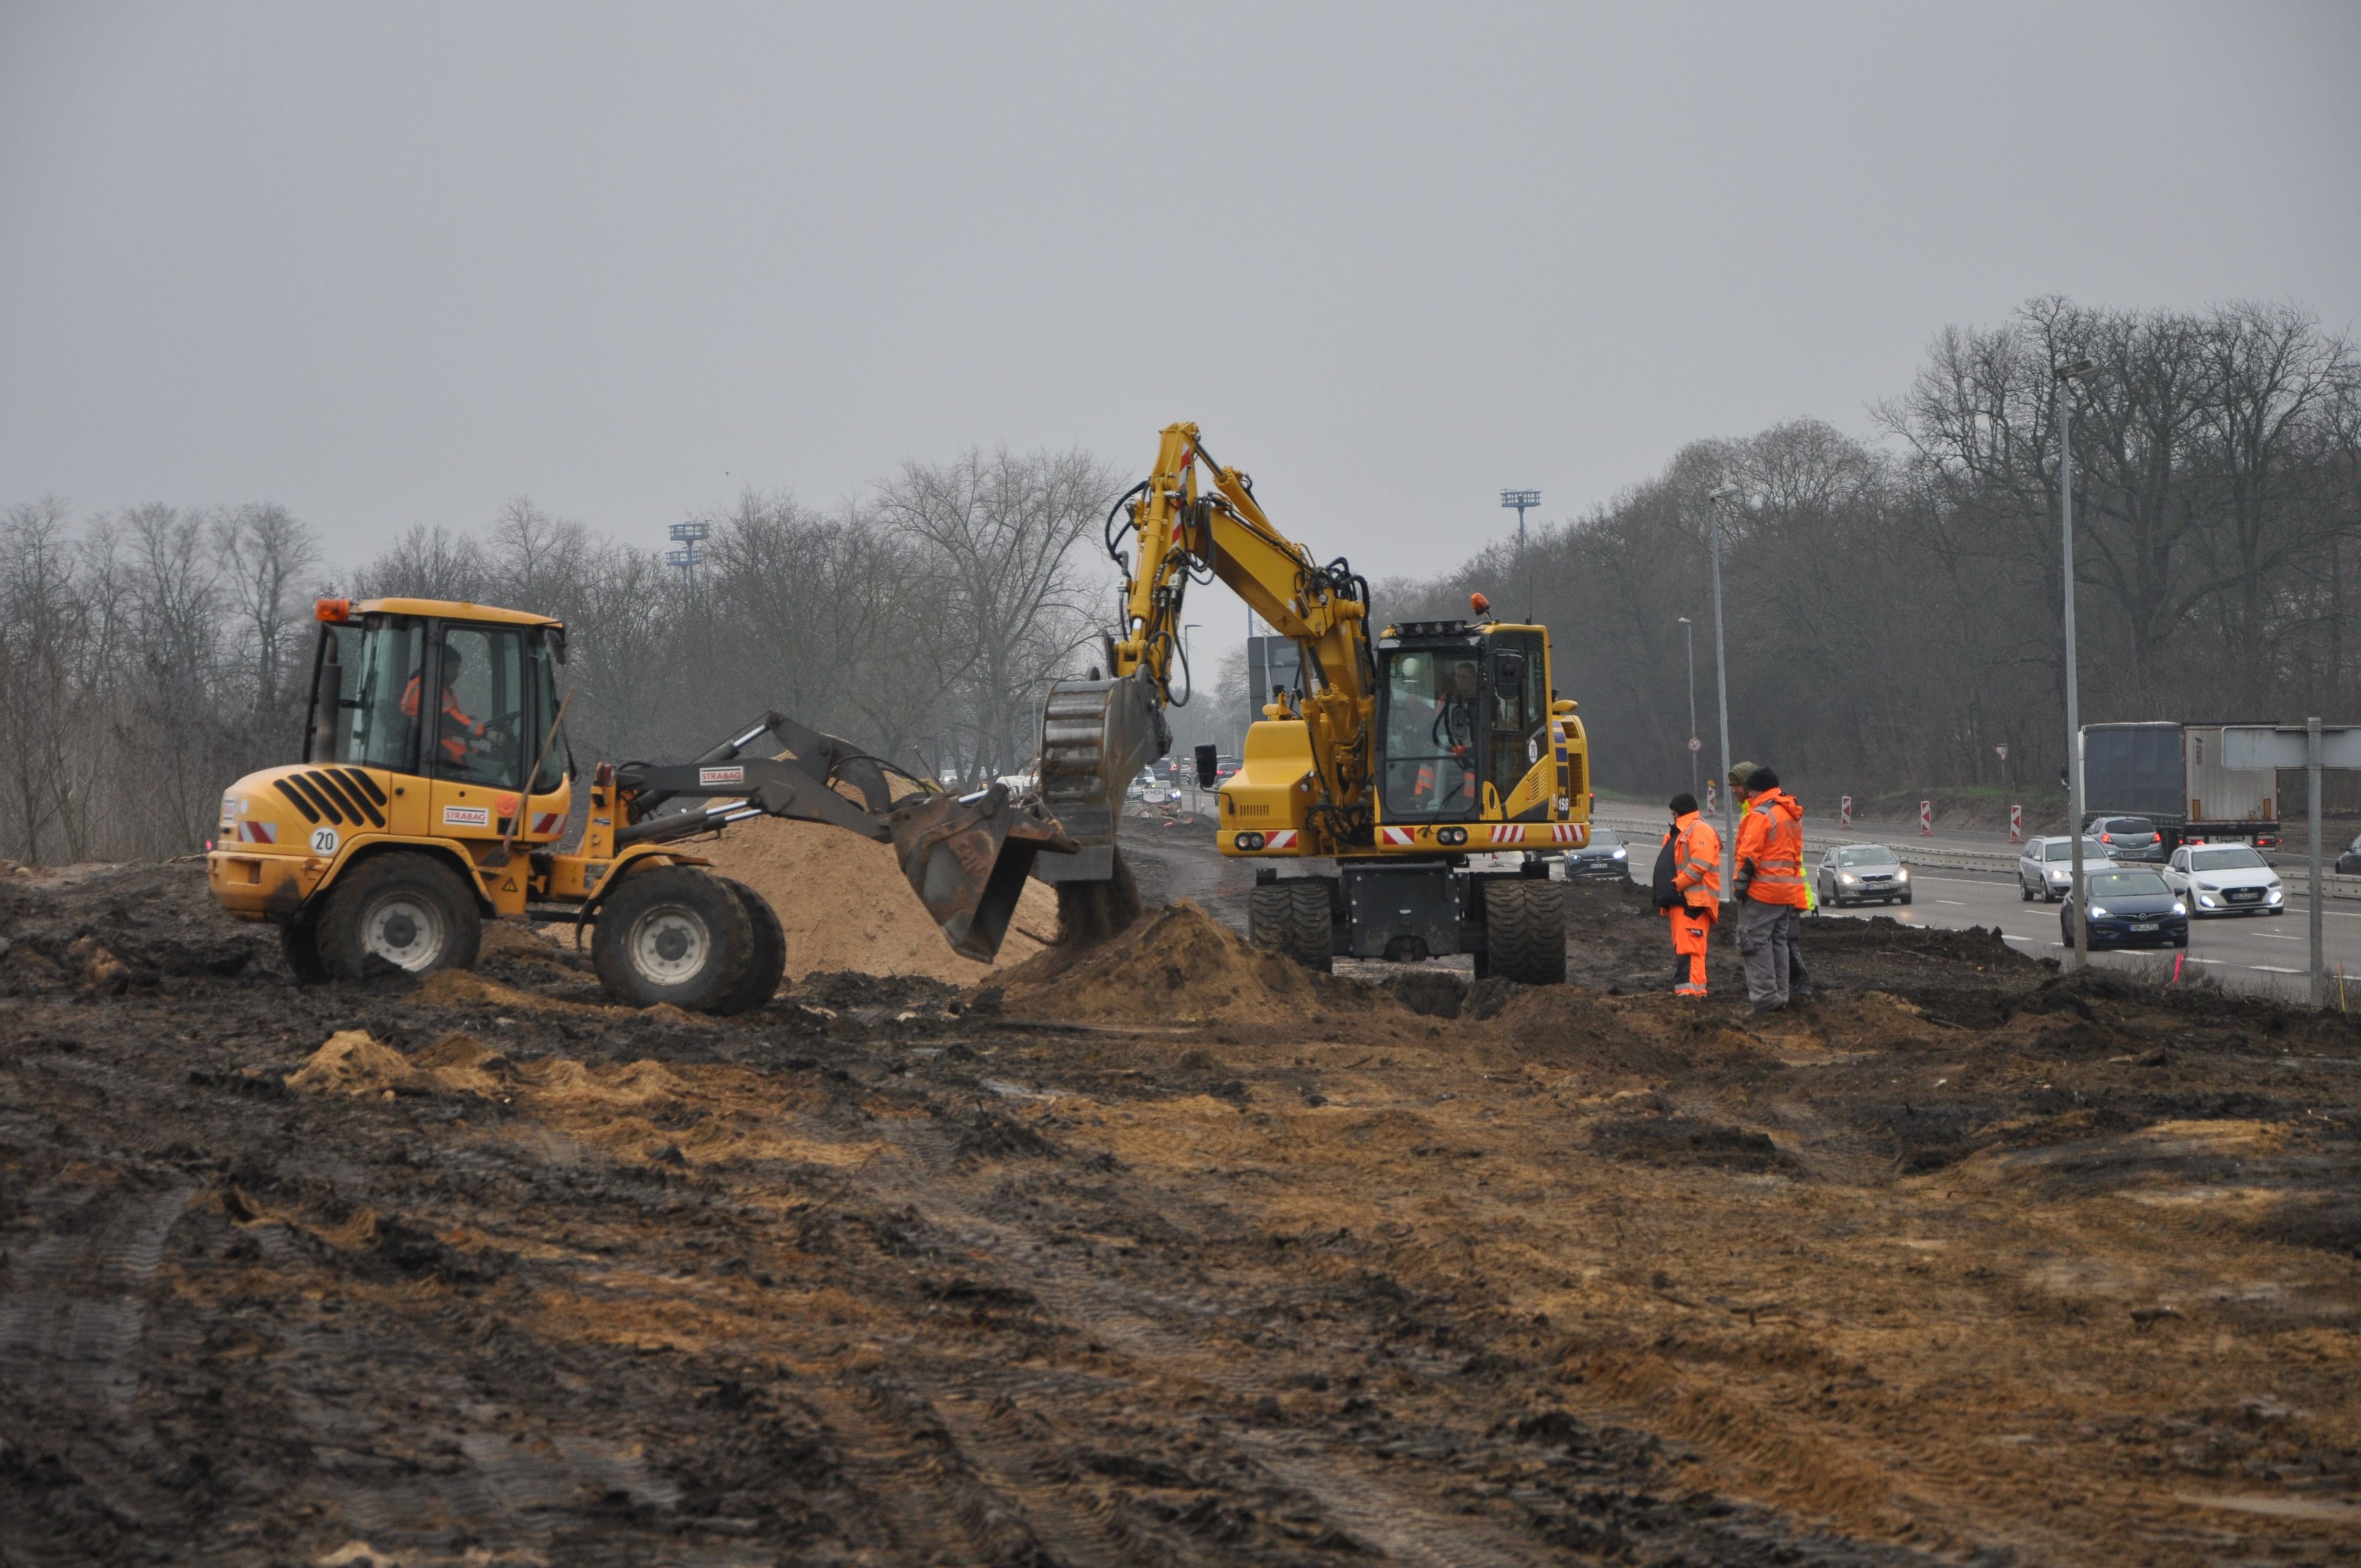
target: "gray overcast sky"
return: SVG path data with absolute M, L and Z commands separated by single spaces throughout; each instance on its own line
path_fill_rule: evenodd
M 2092 302 L 2195 306 L 2233 296 L 2299 301 L 2341 328 L 2361 318 L 2361 5 L 1182 6 L 104 5 L 0 0 L 0 504 L 55 492 L 79 507 L 281 500 L 353 561 L 413 521 L 478 527 L 516 492 L 637 543 L 752 484 L 833 502 L 912 457 L 949 457 L 971 444 L 1083 448 L 1141 470 L 1162 423 L 1190 417 L 1305 543 L 1378 575 L 1448 565 L 1510 524 L 1497 490 L 1537 485 L 1556 519 L 1650 475 L 1684 442 L 1810 414 L 1865 433 L 1865 404 L 1904 387 L 1931 334 L 2055 291 Z

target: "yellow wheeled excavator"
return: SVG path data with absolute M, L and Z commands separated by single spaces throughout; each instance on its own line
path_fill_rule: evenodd
M 1257 861 L 1249 919 L 1255 942 L 1323 970 L 1339 955 L 1401 959 L 1469 952 L 1477 971 L 1533 984 L 1565 978 L 1565 912 L 1546 856 L 1588 842 L 1590 806 L 1587 739 L 1574 701 L 1556 696 L 1547 628 L 1496 620 L 1482 595 L 1473 596 L 1474 620 L 1402 622 L 1374 630 L 1367 584 L 1341 558 L 1323 565 L 1267 519 L 1246 474 L 1214 461 L 1191 423 L 1164 429 L 1154 472 L 1118 500 L 1107 518 L 1106 546 L 1125 575 L 1122 622 L 1103 637 L 1104 665 L 1088 679 L 1057 682 L 1045 701 L 1039 757 L 1041 799 L 1081 846 L 1079 854 L 1038 861 L 1033 874 L 1060 886 L 1061 906 L 1123 879 L 1117 842 L 1124 788 L 1144 765 L 1170 750 L 1165 710 L 1189 698 L 1181 611 L 1189 585 L 1220 579 L 1299 650 L 1296 688 L 1274 692 L 1248 730 L 1240 771 L 1218 784 L 1219 851 Z M 1214 747 L 1197 748 L 1200 785 L 1215 787 Z
M 234 916 L 278 924 L 289 963 L 300 979 L 359 978 L 384 966 L 414 973 L 474 964 L 485 918 L 567 922 L 590 930 L 592 958 L 603 985 L 617 1000 L 728 1014 L 761 1004 L 777 990 L 787 955 L 777 914 L 751 887 L 714 873 L 684 843 L 760 814 L 830 824 L 895 847 L 903 872 L 955 951 L 983 961 L 995 955 L 1036 856 L 1077 847 L 1036 806 L 1014 803 L 1001 784 L 959 795 L 901 771 L 774 712 L 687 763 L 599 762 L 590 775 L 586 828 L 577 848 L 566 850 L 577 771 L 562 738 L 557 672 L 566 658 L 566 627 L 551 618 L 462 601 L 322 599 L 303 762 L 247 774 L 225 791 L 207 877 L 217 902 Z

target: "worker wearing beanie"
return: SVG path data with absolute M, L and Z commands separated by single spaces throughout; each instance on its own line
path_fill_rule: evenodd
M 1668 802 L 1675 819 L 1665 837 L 1658 865 L 1656 900 L 1669 918 L 1678 972 L 1682 958 L 1686 959 L 1686 971 L 1676 979 L 1675 994 L 1700 997 L 1707 995 L 1707 954 L 1709 937 L 1719 912 L 1721 845 L 1719 836 L 1700 814 L 1695 796 L 1683 793 Z
M 1811 901 L 1804 876 L 1800 803 L 1780 790 L 1776 773 L 1759 765 L 1733 784 L 1744 806 L 1736 845 L 1735 893 L 1742 906 L 1739 939 L 1753 1012 L 1772 1011 L 1810 994 L 1810 982 L 1799 955 L 1800 916 Z

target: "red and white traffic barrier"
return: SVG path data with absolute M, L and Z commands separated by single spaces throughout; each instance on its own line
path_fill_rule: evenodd
M 1931 836 L 1932 827 L 1932 808 L 1930 801 L 1922 800 L 1919 805 L 1919 831 L 1921 836 Z
M 2022 825 L 2022 806 L 2014 804 L 2010 808 L 2009 842 L 2015 844 L 2024 842 Z
M 1849 831 L 1852 826 L 1852 797 L 1848 795 L 1840 797 L 1840 827 Z

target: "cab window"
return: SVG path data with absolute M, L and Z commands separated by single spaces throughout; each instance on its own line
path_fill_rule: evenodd
M 1548 754 L 1547 706 L 1541 638 L 1536 632 L 1500 632 L 1492 639 L 1493 668 L 1489 778 L 1504 803 L 1532 766 Z M 1518 667 L 1510 673 L 1502 671 L 1499 653 L 1511 653 Z
M 313 718 L 305 760 L 412 773 L 416 771 L 418 724 L 403 700 L 420 674 L 427 641 L 424 623 L 412 618 L 380 616 L 361 624 L 324 624 L 316 668 Z
M 1384 650 L 1382 735 L 1386 745 L 1381 784 L 1382 806 L 1387 817 L 1469 817 L 1480 808 L 1481 756 L 1488 737 L 1479 648 Z
M 531 784 L 533 794 L 549 794 L 564 784 L 570 761 L 568 745 L 563 734 L 555 732 L 560 712 L 555 665 L 559 649 L 553 633 L 543 633 L 531 640 L 531 666 L 535 702 L 533 722 L 538 732 L 528 737 L 527 766 L 538 756 L 542 760 Z
M 431 726 L 428 753 L 436 776 L 513 791 L 521 787 L 527 759 L 522 755 L 526 661 L 522 629 L 469 626 L 445 627 L 440 651 L 437 700 L 430 705 L 420 698 L 423 683 L 413 683 L 404 698 L 404 710 Z

